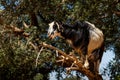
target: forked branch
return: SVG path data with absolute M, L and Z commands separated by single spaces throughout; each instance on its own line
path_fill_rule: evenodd
M 69 60 L 75 63 L 73 63 L 74 65 L 67 68 L 66 69 L 71 71 L 72 70 L 76 70 L 82 73 L 83 74 L 85 74 L 89 79 L 90 80 L 102 80 L 102 79 L 99 74 L 94 74 L 89 70 L 83 67 L 82 63 L 78 60 L 80 59 L 78 59 L 74 56 L 67 55 L 66 53 L 51 45 L 49 45 L 45 43 L 42 43 L 44 44 L 40 44 L 44 47 L 49 48 L 53 50 L 57 50 L 59 54 L 65 57 L 65 59 L 66 57 L 68 61 Z M 71 65 L 72 65 L 72 64 L 71 63 Z

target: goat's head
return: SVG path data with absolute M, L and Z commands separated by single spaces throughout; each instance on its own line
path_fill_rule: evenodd
M 55 37 L 60 36 L 60 32 L 62 31 L 62 24 L 59 23 L 55 21 L 54 21 L 50 23 L 49 23 L 48 36 L 50 39 L 54 39 Z

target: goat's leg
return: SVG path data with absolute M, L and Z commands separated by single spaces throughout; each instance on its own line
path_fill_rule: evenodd
M 94 70 L 94 71 L 99 74 L 99 72 L 100 60 L 98 58 L 98 60 L 94 62 L 94 67 L 95 65 Z
M 81 56 L 82 54 L 81 58 L 83 59 L 83 67 L 86 67 L 84 68 L 89 69 L 89 65 L 88 58 L 88 54 L 87 47 L 83 47 L 82 49 L 82 53 Z
M 88 56 L 86 54 L 85 59 L 85 61 L 83 67 L 87 68 L 85 69 L 89 69 L 89 67 Z

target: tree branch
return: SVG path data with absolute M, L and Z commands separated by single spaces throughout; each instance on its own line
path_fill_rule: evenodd
M 43 42 L 43 43 L 39 45 L 43 47 L 41 48 L 36 59 L 36 64 L 37 66 L 37 61 L 40 54 L 43 48 L 49 48 L 53 50 L 57 51 L 60 56 L 59 58 L 61 58 L 56 62 L 60 63 L 61 62 L 65 62 L 60 65 L 61 66 L 65 67 L 64 66 L 63 64 L 66 64 L 67 66 L 66 70 L 68 71 L 66 72 L 70 72 L 71 70 L 75 70 L 80 72 L 85 75 L 90 79 L 88 80 L 102 80 L 101 74 L 100 76 L 98 73 L 93 72 L 89 70 L 84 67 L 83 66 L 83 65 L 80 61 L 76 56 L 67 54 L 61 50 L 60 50 L 57 48 L 51 45 L 49 45 Z M 36 50 L 37 47 L 38 49 L 38 46 L 36 46 L 31 42 L 28 43 Z
M 39 56 L 43 49 L 43 46 L 38 53 L 36 60 L 36 64 L 35 67 L 37 67 L 38 61 Z
M 6 30 L 10 30 L 14 33 L 12 34 L 24 36 L 25 37 L 29 37 L 30 35 L 30 34 L 25 32 L 25 30 L 24 30 L 12 25 L 4 25 L 4 29 Z
M 69 59 L 70 60 L 74 62 L 75 66 L 78 66 L 76 67 L 70 67 L 66 69 L 72 70 L 76 70 L 84 74 L 91 80 L 102 80 L 102 77 L 99 77 L 99 74 L 94 74 L 89 70 L 83 67 L 82 63 L 78 60 L 80 59 L 78 59 L 74 56 L 67 55 L 66 53 L 51 45 L 49 45 L 45 43 L 42 43 L 44 44 L 40 44 L 44 47 L 49 48 L 53 50 L 57 50 L 60 55 L 64 56 L 64 57 Z M 71 63 L 71 65 L 72 65 L 72 64 Z

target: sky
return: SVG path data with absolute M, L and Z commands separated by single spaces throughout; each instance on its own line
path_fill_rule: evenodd
M 105 52 L 104 53 L 102 59 L 101 66 L 100 64 L 100 69 L 107 67 L 107 65 L 115 56 L 113 49 L 112 50 L 108 50 Z

